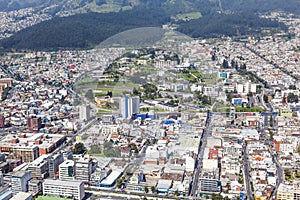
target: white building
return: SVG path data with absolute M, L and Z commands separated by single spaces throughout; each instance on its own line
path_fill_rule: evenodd
M 138 96 L 134 97 L 126 96 L 122 98 L 121 97 L 119 106 L 120 108 L 120 112 L 123 118 L 130 118 L 132 115 L 140 112 L 140 98 Z
M 81 200 L 83 199 L 85 195 L 84 186 L 83 182 L 77 181 L 65 181 L 57 180 L 45 179 L 45 181 L 43 183 L 43 193 L 44 195 L 48 195 L 60 197 L 72 198 L 77 200 Z
M 86 121 L 90 119 L 90 109 L 89 105 L 81 105 L 79 108 L 79 119 L 82 121 Z
M 59 179 L 62 180 L 66 181 L 69 180 L 74 180 L 75 168 L 75 162 L 72 160 L 67 160 L 65 161 L 59 165 Z

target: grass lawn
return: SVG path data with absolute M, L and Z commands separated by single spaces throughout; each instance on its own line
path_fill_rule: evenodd
M 89 153 L 90 156 L 99 157 L 107 157 L 103 154 L 105 153 L 92 154 Z
M 173 18 L 177 21 L 180 20 L 186 20 L 197 19 L 202 17 L 202 14 L 199 12 L 190 12 L 192 13 L 177 14 L 176 17 Z
M 102 114 L 109 113 L 109 111 L 100 109 L 98 109 L 97 114 Z

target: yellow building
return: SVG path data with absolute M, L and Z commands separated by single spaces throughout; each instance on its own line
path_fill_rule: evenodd
M 290 118 L 294 117 L 293 116 L 293 112 L 292 111 L 288 109 L 283 109 L 283 108 L 279 110 L 279 115 L 282 116 Z
M 286 185 L 282 183 L 279 186 L 276 197 L 276 200 L 299 200 L 300 198 L 300 188 L 295 188 L 295 186 L 293 185 Z

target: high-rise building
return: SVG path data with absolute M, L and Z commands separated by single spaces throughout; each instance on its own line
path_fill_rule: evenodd
M 38 131 L 41 127 L 41 118 L 39 117 L 33 116 L 31 116 L 27 118 L 27 126 L 30 131 Z
M 79 117 L 81 121 L 88 121 L 90 118 L 90 106 L 88 105 L 81 105 L 79 108 Z
M 64 160 L 63 155 L 60 153 L 57 154 L 50 157 L 49 158 L 48 163 L 49 161 L 49 176 L 50 178 L 54 178 L 57 171 L 58 171 L 59 167 L 59 166 Z
M 32 172 L 32 178 L 36 178 L 43 179 L 48 177 L 49 175 L 49 168 L 48 157 L 47 155 L 43 155 L 41 156 L 33 161 L 34 162 L 29 163 L 28 170 Z
M 59 179 L 62 180 L 66 180 L 64 181 L 70 180 L 74 180 L 75 170 L 75 162 L 72 160 L 67 160 L 65 161 L 59 165 Z
M 131 97 L 127 95 L 125 97 L 121 98 L 120 103 L 120 112 L 123 118 L 129 118 L 134 114 L 136 114 L 140 112 L 140 98 L 138 96 L 134 97 Z
M 53 196 L 70 198 L 78 200 L 82 200 L 84 198 L 85 194 L 84 187 L 84 183 L 79 181 L 67 181 L 55 180 L 45 179 L 45 181 L 43 183 L 43 194 L 45 195 L 49 195 Z
M 1 116 L 0 114 L 0 128 L 4 128 L 5 126 L 5 120 L 4 116 Z
M 88 157 L 82 157 L 77 160 L 76 159 L 75 166 L 75 179 L 78 180 L 86 182 L 89 182 L 92 172 L 92 159 Z
M 32 176 L 30 171 L 17 171 L 13 173 L 11 179 L 11 183 L 13 194 L 17 194 L 19 192 L 27 192 L 28 190 L 28 182 L 32 177 Z

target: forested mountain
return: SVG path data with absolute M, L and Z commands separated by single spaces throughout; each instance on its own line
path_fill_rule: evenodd
M 284 25 L 275 21 L 260 18 L 259 14 L 267 12 L 280 10 L 300 14 L 300 0 L 190 0 L 75 0 L 71 1 L 63 0 L 8 0 L 10 4 L 5 4 L 6 0 L 0 0 L 0 10 L 20 8 L 28 6 L 33 6 L 41 9 L 46 7 L 55 5 L 56 9 L 78 9 L 87 8 L 93 11 L 95 5 L 104 8 L 103 5 L 118 5 L 119 10 L 115 12 L 101 13 L 89 12 L 85 14 L 78 14 L 66 17 L 60 17 L 56 16 L 52 20 L 46 21 L 23 30 L 17 33 L 11 37 L 0 41 L 0 46 L 6 49 L 46 49 L 69 48 L 88 48 L 98 44 L 102 41 L 113 35 L 129 29 L 143 27 L 159 27 L 167 23 L 178 24 L 177 30 L 193 37 L 217 37 L 221 35 L 235 36 L 233 35 L 255 34 L 265 27 L 270 28 L 287 29 Z
M 168 19 L 162 10 L 156 10 L 156 12 L 149 10 L 144 10 L 142 11 L 136 10 L 134 11 L 128 11 L 116 13 L 105 13 L 107 14 L 91 13 L 81 14 L 68 17 L 57 17 L 51 20 L 40 23 L 17 33 L 13 36 L 7 39 L 0 41 L 0 45 L 6 49 L 8 48 L 25 49 L 46 49 L 69 48 L 87 48 L 98 44 L 109 37 L 123 31 L 140 27 L 158 27 L 170 20 Z

